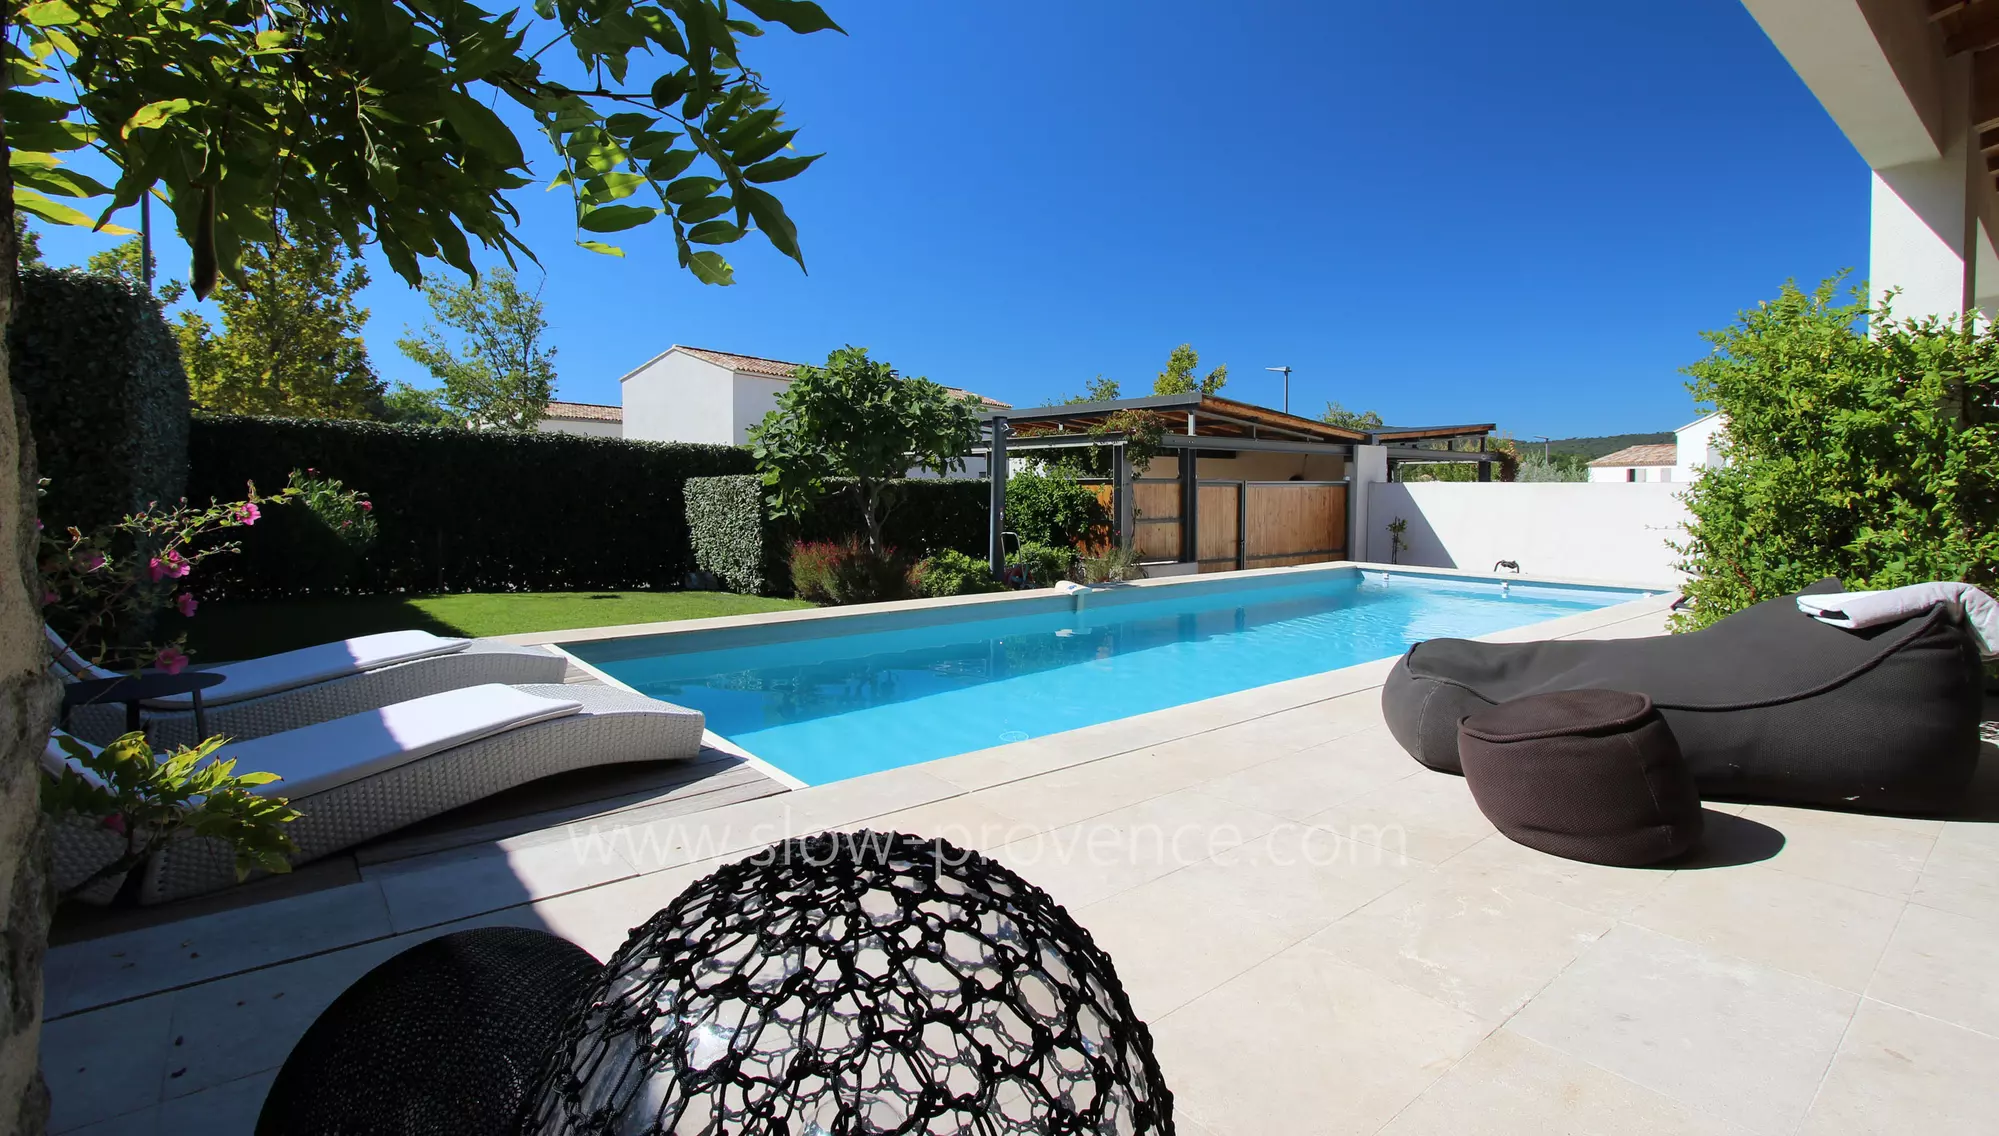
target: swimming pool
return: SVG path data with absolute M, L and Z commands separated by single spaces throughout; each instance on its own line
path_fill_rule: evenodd
M 928 608 L 882 616 L 806 620 L 566 645 L 576 656 L 645 694 L 704 711 L 710 729 L 806 783 L 821 783 L 1086 726 L 1394 655 L 1423 639 L 1482 635 L 1640 598 L 1646 591 L 1499 582 L 1342 568 L 1235 580 L 1204 579 L 1171 585 L 1094 591 L 1080 598 L 1042 594 L 1006 602 Z

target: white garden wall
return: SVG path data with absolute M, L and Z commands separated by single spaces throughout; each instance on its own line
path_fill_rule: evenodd
M 1408 521 L 1400 563 L 1488 572 L 1498 560 L 1514 560 L 1525 574 L 1624 583 L 1670 585 L 1684 579 L 1669 543 L 1683 540 L 1687 512 L 1680 496 L 1688 486 L 1672 483 L 1382 483 L 1368 484 L 1366 561 L 1390 562 L 1391 543 L 1387 525 L 1399 517 Z

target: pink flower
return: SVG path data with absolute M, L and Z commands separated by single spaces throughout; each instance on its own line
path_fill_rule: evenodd
M 93 552 L 80 559 L 80 566 L 84 572 L 95 571 L 105 565 L 105 557 L 100 553 Z
M 192 568 L 189 563 L 178 551 L 169 551 L 164 558 L 154 557 L 149 561 L 149 572 L 152 581 L 157 582 L 164 578 L 177 578 L 186 576 Z
M 178 595 L 174 602 L 181 615 L 185 617 L 192 617 L 195 613 L 198 603 L 191 593 L 183 592 Z
M 100 823 L 102 827 L 122 835 L 127 832 L 127 823 L 122 814 L 114 813 L 104 817 Z
M 235 510 L 234 519 L 237 523 L 247 526 L 252 525 L 260 518 L 261 514 L 258 504 L 254 500 L 241 505 Z
M 45 590 L 43 598 L 43 603 L 45 606 L 54 604 L 58 602 L 59 598 L 58 594 L 52 590 Z
M 169 646 L 162 649 L 156 657 L 154 664 L 156 668 L 169 674 L 178 674 L 188 665 L 188 657 L 176 647 Z
M 363 498 L 358 503 L 361 510 L 368 512 L 372 512 L 372 502 Z

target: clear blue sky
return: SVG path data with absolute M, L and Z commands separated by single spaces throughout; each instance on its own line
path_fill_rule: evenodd
M 1292 408 L 1314 414 L 1331 398 L 1402 423 L 1493 421 L 1518 438 L 1672 429 L 1695 416 L 1678 369 L 1706 352 L 1697 331 L 1722 325 L 1790 277 L 1813 281 L 1844 267 L 1866 269 L 1867 169 L 1737 1 L 1374 4 L 1302 0 L 1103 0 L 1045 7 L 990 0 L 829 0 L 851 36 L 770 34 L 745 51 L 786 103 L 803 151 L 829 155 L 783 189 L 811 269 L 806 276 L 753 237 L 731 248 L 738 284 L 706 288 L 677 269 L 662 233 L 630 231 L 623 261 L 578 250 L 563 194 L 521 193 L 526 239 L 543 258 L 562 398 L 617 403 L 619 375 L 674 342 L 808 361 L 853 342 L 911 372 L 1027 406 L 1061 398 L 1101 372 L 1142 394 L 1178 342 L 1231 369 L 1230 395 L 1276 406 L 1280 383 L 1264 366 L 1294 366 Z M 383 375 L 429 385 L 393 342 L 426 315 L 420 298 L 377 262 L 368 339 Z M 105 238 L 49 234 L 51 260 L 78 260 Z M 162 267 L 184 276 L 184 248 L 168 246 Z

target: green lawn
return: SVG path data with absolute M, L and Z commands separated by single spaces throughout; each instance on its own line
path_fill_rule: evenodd
M 485 636 L 699 618 L 811 607 L 805 602 L 710 592 L 560 592 L 556 593 L 481 593 L 425 596 L 379 596 L 280 601 L 219 601 L 201 605 L 193 619 L 172 621 L 187 633 L 190 652 L 198 663 L 247 658 L 381 631 L 416 628 L 444 635 Z

